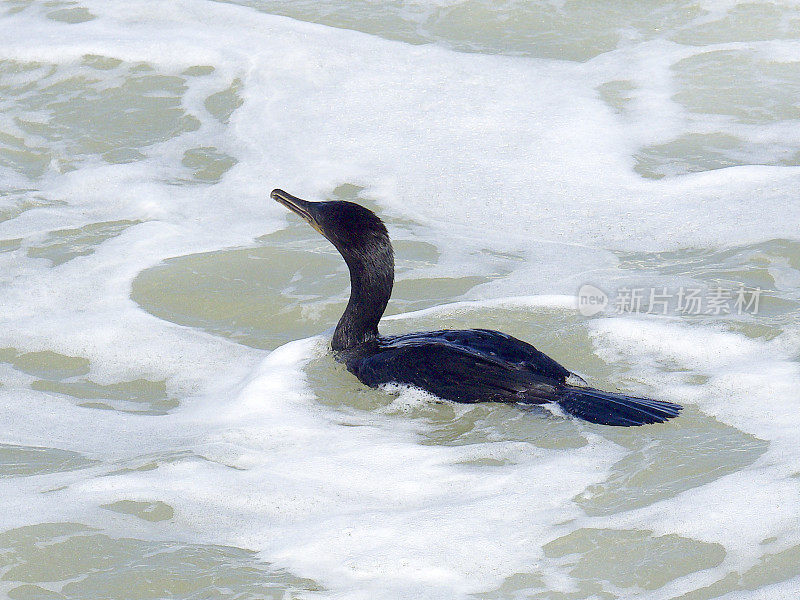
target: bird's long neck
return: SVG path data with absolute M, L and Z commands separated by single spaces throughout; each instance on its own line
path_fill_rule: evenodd
M 378 338 L 378 324 L 384 312 L 391 294 L 394 278 L 394 262 L 391 244 L 387 242 L 364 252 L 349 254 L 342 253 L 350 271 L 351 289 L 350 299 L 345 310 L 336 327 L 331 344 L 332 349 L 336 351 L 344 350 Z

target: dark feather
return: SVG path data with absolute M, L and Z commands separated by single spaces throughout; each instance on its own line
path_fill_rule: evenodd
M 679 414 L 680 406 L 674 404 L 570 385 L 565 382 L 571 372 L 529 344 L 502 333 L 486 330 L 444 330 L 410 334 L 389 338 L 383 338 L 346 358 L 347 367 L 364 383 L 373 387 L 389 383 L 398 383 L 418 387 L 444 399 L 465 403 L 493 401 L 533 404 L 556 403 L 566 412 L 588 421 L 607 425 L 628 426 L 662 422 Z

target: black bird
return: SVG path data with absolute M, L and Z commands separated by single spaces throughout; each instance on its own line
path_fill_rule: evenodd
M 676 404 L 603 391 L 586 386 L 583 380 L 529 344 L 500 332 L 482 329 L 428 331 L 395 336 L 380 336 L 378 326 L 391 294 L 394 278 L 393 250 L 385 225 L 373 212 L 355 203 L 344 201 L 308 202 L 276 188 L 270 196 L 299 215 L 334 245 L 344 259 L 350 271 L 351 293 L 349 301 L 332 337 L 331 347 L 337 356 L 358 379 L 370 387 L 393 383 L 415 386 L 446 400 L 467 403 L 491 401 L 530 404 L 555 403 L 568 413 L 590 422 L 618 426 L 631 426 L 663 422 L 678 415 L 682 407 Z

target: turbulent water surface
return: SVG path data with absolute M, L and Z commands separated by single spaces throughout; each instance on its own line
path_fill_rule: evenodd
M 297 598 L 376 599 L 794 599 L 800 591 L 800 7 L 791 2 L 703 1 L 658 2 L 435 0 L 153 0 L 3 1 L 0 13 L 0 596 L 18 599 Z M 480 326 L 500 329 L 531 342 L 597 386 L 682 403 L 684 414 L 671 423 L 630 430 L 596 426 L 531 407 L 447 404 L 408 389 L 366 390 L 327 353 L 328 336 L 349 294 L 346 268 L 329 243 L 267 196 L 274 186 L 312 200 L 354 199 L 382 214 L 395 241 L 398 278 L 383 328 L 387 332 Z

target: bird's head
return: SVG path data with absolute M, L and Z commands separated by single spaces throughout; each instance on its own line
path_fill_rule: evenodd
M 377 215 L 368 209 L 356 203 L 345 201 L 312 202 L 300 199 L 279 189 L 271 191 L 271 197 L 301 217 L 333 244 L 349 263 L 351 258 L 363 260 L 376 257 L 389 251 L 391 257 L 391 245 L 386 227 Z

